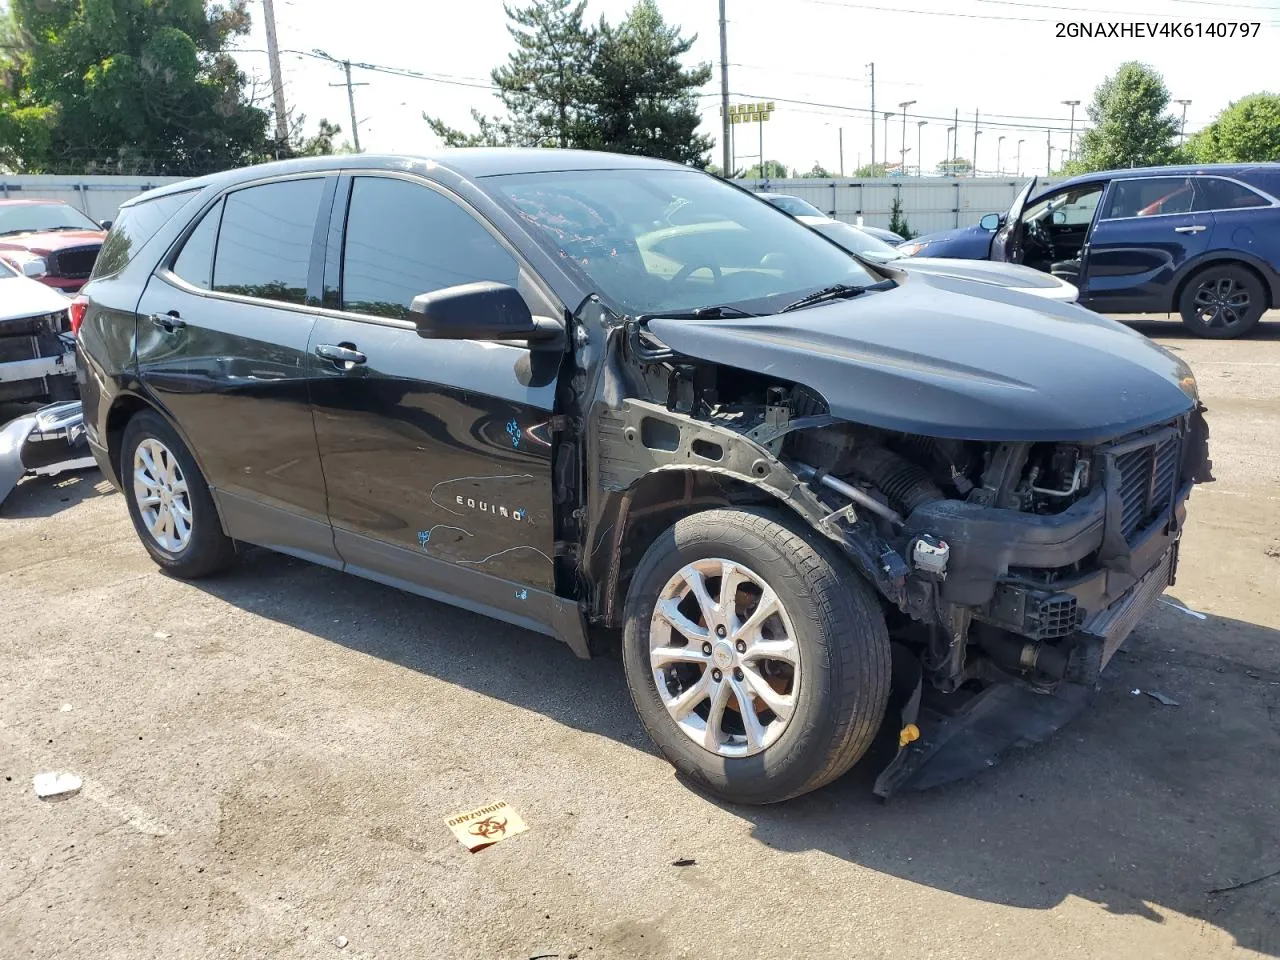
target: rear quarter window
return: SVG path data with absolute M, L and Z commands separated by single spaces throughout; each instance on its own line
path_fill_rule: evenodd
M 113 275 L 123 270 L 146 242 L 152 238 L 197 191 L 188 190 L 143 201 L 121 209 L 99 253 L 91 275 L 91 280 Z

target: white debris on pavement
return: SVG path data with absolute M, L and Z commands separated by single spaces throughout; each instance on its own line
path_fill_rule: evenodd
M 33 786 L 37 797 L 44 799 L 62 799 L 73 796 L 79 792 L 82 786 L 82 779 L 71 773 L 46 772 L 36 775 L 33 779 Z
M 1172 601 L 1166 598 L 1160 597 L 1160 603 L 1174 608 L 1190 616 L 1206 621 L 1209 617 L 1205 614 L 1191 609 L 1178 603 Z

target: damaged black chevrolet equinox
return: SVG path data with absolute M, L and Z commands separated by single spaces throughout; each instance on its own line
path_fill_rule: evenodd
M 838 778 L 873 746 L 885 746 L 876 793 L 936 783 L 985 764 L 1011 744 L 1043 737 L 1084 702 L 1114 651 L 1173 578 L 1190 486 L 1208 478 L 1207 432 L 1193 376 L 1182 361 L 1117 322 L 1010 290 L 864 263 L 749 193 L 697 170 L 640 158 L 548 150 L 462 150 L 427 158 L 355 156 L 288 161 L 169 185 L 127 203 L 104 245 L 78 331 L 79 372 L 90 441 L 101 467 L 121 487 L 139 537 L 156 562 L 179 578 L 212 575 L 231 564 L 239 544 L 257 544 L 556 636 L 582 657 L 620 633 L 626 677 L 639 718 L 662 752 L 693 784 L 730 801 L 765 803 L 796 796 Z

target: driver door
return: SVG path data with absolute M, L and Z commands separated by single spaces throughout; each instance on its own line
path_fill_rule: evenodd
M 1005 217 L 1003 223 L 993 238 L 989 258 L 993 261 L 1022 262 L 1022 214 L 1031 193 L 1038 182 L 1038 178 L 1033 176 L 1017 196 Z

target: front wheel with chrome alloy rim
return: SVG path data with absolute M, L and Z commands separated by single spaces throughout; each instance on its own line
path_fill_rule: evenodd
M 815 789 L 843 774 L 869 748 L 883 715 L 890 685 L 889 644 L 883 616 L 871 591 L 829 545 L 776 512 L 720 509 L 694 514 L 679 521 L 653 542 L 633 575 L 626 603 L 624 655 L 628 684 L 643 725 L 664 755 L 679 771 L 707 792 L 733 802 L 770 803 Z
M 1269 304 L 1267 291 L 1258 276 L 1245 267 L 1232 264 L 1208 266 L 1192 276 L 1185 285 L 1180 296 L 1178 306 L 1183 323 L 1198 336 L 1215 339 L 1229 339 L 1243 336 L 1256 326 Z
M 174 429 L 156 411 L 141 411 L 129 420 L 123 434 L 118 464 L 120 481 L 138 537 L 153 559 L 166 570 L 187 580 L 218 573 L 232 562 L 235 552 L 234 543 L 223 532 L 210 491 L 192 455 Z

